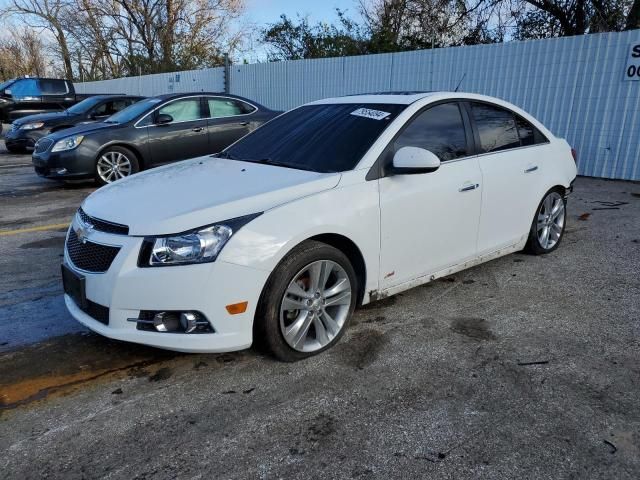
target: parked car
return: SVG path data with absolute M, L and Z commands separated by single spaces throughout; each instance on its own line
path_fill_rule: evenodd
M 74 126 L 102 121 L 145 97 L 121 95 L 99 95 L 90 97 L 61 112 L 56 112 L 26 116 L 14 121 L 5 135 L 5 145 L 8 151 L 15 153 L 20 153 L 34 148 L 36 142 L 41 138 L 51 133 L 70 128 Z
M 86 198 L 68 230 L 63 267 L 65 302 L 72 315 L 85 326 L 107 337 L 186 352 L 220 352 L 247 348 L 254 342 L 261 342 L 279 359 L 290 361 L 314 355 L 334 345 L 346 329 L 356 307 L 524 248 L 537 255 L 552 252 L 560 245 L 566 222 L 566 200 L 577 172 L 571 147 L 522 110 L 499 99 L 473 94 L 439 92 L 418 94 L 353 96 L 313 102 L 281 115 L 213 157 L 203 157 L 143 173 L 100 189 Z
M 10 123 L 19 118 L 29 115 L 63 110 L 95 94 L 76 94 L 73 83 L 64 79 L 29 77 L 20 77 L 0 83 L 0 134 L 2 130 L 2 123 Z
M 166 95 L 145 99 L 110 117 L 103 122 L 80 126 L 52 134 L 40 140 L 36 145 L 32 158 L 36 172 L 42 176 L 54 179 L 94 179 L 100 184 L 106 184 L 129 176 L 141 170 L 172 162 L 218 152 L 278 114 L 250 100 L 233 95 L 210 93 L 191 93 Z

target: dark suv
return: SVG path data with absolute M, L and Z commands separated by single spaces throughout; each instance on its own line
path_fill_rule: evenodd
M 76 95 L 73 82 L 64 79 L 21 77 L 0 83 L 0 123 L 10 123 L 19 118 L 29 115 L 54 111 L 61 111 L 95 94 Z
M 110 116 L 137 102 L 143 98 L 138 96 L 112 95 L 97 95 L 86 99 L 61 112 L 46 113 L 26 116 L 14 121 L 9 129 L 5 134 L 5 143 L 7 150 L 13 153 L 19 153 L 32 150 L 39 139 L 51 133 L 79 125 L 97 122 L 104 120 Z

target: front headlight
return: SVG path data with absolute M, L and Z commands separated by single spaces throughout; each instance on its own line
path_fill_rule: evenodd
M 44 126 L 44 122 L 36 122 L 34 123 L 28 123 L 20 126 L 19 128 L 23 130 L 35 130 L 43 127 Z
M 82 134 L 77 136 L 65 138 L 57 142 L 52 149 L 52 152 L 56 152 L 72 150 L 78 147 L 85 137 Z
M 215 261 L 221 250 L 236 231 L 262 213 L 257 213 L 217 223 L 213 225 L 180 234 L 158 237 L 145 237 L 141 251 L 138 264 L 141 267 L 151 267 L 203 263 Z

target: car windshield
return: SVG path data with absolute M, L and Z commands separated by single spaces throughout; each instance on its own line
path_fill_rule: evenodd
M 394 104 L 321 104 L 304 106 L 286 113 L 267 123 L 252 133 L 246 136 L 221 153 L 218 157 L 263 163 L 319 172 L 341 172 L 353 169 L 375 141 L 391 122 L 406 106 Z
M 104 122 L 109 123 L 126 123 L 131 121 L 143 114 L 148 112 L 153 109 L 156 105 L 162 101 L 160 98 L 150 98 L 139 101 L 107 118 Z
M 87 112 L 96 105 L 103 100 L 103 97 L 90 97 L 78 103 L 67 109 L 68 112 L 74 114 L 83 114 Z

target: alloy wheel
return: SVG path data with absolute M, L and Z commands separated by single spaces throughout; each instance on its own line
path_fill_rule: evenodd
M 537 217 L 537 236 L 540 246 L 546 250 L 553 248 L 559 241 L 563 231 L 565 220 L 565 204 L 561 195 L 557 192 L 551 192 L 545 198 L 540 207 Z
M 340 332 L 344 326 L 349 314 L 352 294 L 352 285 L 344 268 L 337 263 L 329 260 L 320 260 L 309 264 L 297 273 L 289 284 L 282 299 L 280 311 L 280 327 L 284 338 L 288 345 L 295 350 L 302 352 L 313 352 L 321 349 L 330 343 Z
M 112 183 L 112 182 L 126 177 L 131 174 L 132 167 L 131 162 L 127 156 L 122 153 L 114 151 L 109 151 L 102 154 L 97 163 L 97 169 L 99 177 L 106 183 Z

